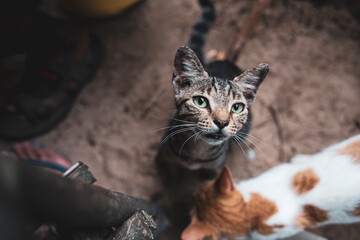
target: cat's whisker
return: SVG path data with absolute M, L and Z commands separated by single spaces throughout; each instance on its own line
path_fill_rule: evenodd
M 262 150 L 259 148 L 261 147 L 259 147 L 252 141 L 248 138 L 246 139 L 252 144 L 260 151 L 264 158 L 266 157 L 266 156 Z
M 195 138 L 195 142 L 198 140 L 205 131 L 204 130 L 200 130 L 198 133 L 198 134 Z
M 194 123 L 195 124 L 180 124 L 178 125 L 165 127 L 158 129 L 152 133 L 154 133 L 162 130 L 170 129 L 173 129 L 181 127 L 189 127 L 191 126 L 194 127 L 198 126 Z
M 236 138 L 247 146 L 250 151 L 251 147 L 246 143 L 246 140 L 243 140 L 245 139 L 239 136 L 235 135 L 234 137 Z
M 165 143 L 168 139 L 177 134 L 180 133 L 188 131 L 188 128 L 182 128 L 184 129 L 180 129 L 170 133 L 162 140 L 161 144 Z
M 234 135 L 236 136 L 235 139 L 237 139 L 241 142 L 245 144 L 248 148 L 250 151 L 251 147 L 246 143 L 246 140 L 241 137 Z M 261 152 L 265 158 L 265 155 L 264 154 L 258 147 L 259 151 L 261 151 Z M 255 146 L 257 147 L 256 144 Z
M 242 140 L 241 136 L 240 138 L 243 142 L 244 141 L 244 142 L 249 148 L 250 150 L 250 148 L 245 142 L 247 140 L 247 141 L 248 141 L 252 144 L 262 153 L 263 157 L 265 157 L 265 155 L 263 151 L 252 141 L 248 138 L 247 139 L 245 140 Z
M 181 155 L 181 152 L 186 143 L 193 137 L 197 135 L 198 133 L 197 132 L 192 135 L 184 142 L 179 151 L 179 155 Z
M 251 134 L 238 132 L 237 134 L 242 134 L 239 136 L 247 138 L 248 137 L 254 138 L 253 139 L 258 141 L 263 144 L 267 147 L 268 147 L 268 144 L 263 141 L 260 139 L 252 135 Z
M 251 135 L 250 135 L 243 133 L 237 132 L 239 133 L 235 134 L 245 139 L 249 139 L 250 137 L 253 141 L 257 141 L 259 143 L 263 144 L 267 146 L 267 144 L 261 140 Z
M 194 125 L 194 122 L 183 120 L 172 117 L 170 117 L 170 119 L 180 122 L 189 123 L 193 123 Z
M 184 128 L 177 130 L 176 131 L 171 133 L 164 138 L 161 143 L 161 148 L 164 144 L 164 143 L 172 137 L 180 133 L 181 133 L 193 130 L 196 128 L 193 127 L 186 127 L 188 128 Z
M 182 128 L 184 129 L 180 129 L 170 133 L 162 140 L 161 145 L 164 143 L 170 138 L 175 135 L 179 133 L 185 132 L 189 130 L 189 128 Z
M 248 160 L 249 162 L 248 157 L 241 145 L 241 143 L 235 138 L 231 138 L 231 140 L 235 141 L 242 151 L 244 155 L 247 160 L 247 162 Z
M 255 136 L 248 133 L 246 135 L 251 137 L 256 140 L 257 140 L 262 143 L 266 145 L 268 144 L 266 143 L 260 139 L 256 137 Z

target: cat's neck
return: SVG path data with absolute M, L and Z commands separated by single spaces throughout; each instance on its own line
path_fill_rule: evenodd
M 188 133 L 184 132 L 186 133 L 181 133 L 177 135 L 169 140 L 169 145 L 174 154 L 186 160 L 196 160 L 211 161 L 216 158 L 220 157 L 227 148 L 228 146 L 228 141 L 217 145 L 212 145 L 199 138 L 193 137 L 191 136 L 195 133 Z
M 189 164 L 193 166 L 200 165 L 209 164 L 214 164 L 218 166 L 223 165 L 229 145 L 229 142 L 227 141 L 217 145 L 212 145 L 208 143 L 202 139 L 198 137 L 196 133 L 192 131 L 186 131 L 177 134 L 170 138 L 167 142 L 167 147 L 171 150 L 173 154 L 182 160 L 184 164 Z M 177 128 L 174 130 L 169 130 L 167 134 L 168 136 L 176 131 L 181 129 Z M 170 122 L 170 126 L 175 126 L 178 124 L 174 121 Z

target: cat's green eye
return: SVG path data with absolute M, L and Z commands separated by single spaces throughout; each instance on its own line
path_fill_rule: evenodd
M 234 113 L 241 113 L 244 109 L 245 108 L 244 104 L 240 103 L 235 103 L 237 104 L 232 105 L 231 111 Z
M 208 106 L 207 99 L 203 97 L 197 96 L 195 97 L 193 97 L 193 101 L 195 104 L 197 106 L 201 108 L 204 108 Z

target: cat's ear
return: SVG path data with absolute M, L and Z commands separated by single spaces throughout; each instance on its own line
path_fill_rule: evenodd
M 204 223 L 200 222 L 195 218 L 193 218 L 192 221 L 189 226 L 187 226 L 181 235 L 181 240 L 202 240 L 203 238 L 211 236 L 211 229 L 208 228 Z
M 225 166 L 222 171 L 218 179 L 216 180 L 215 185 L 215 186 L 220 193 L 225 194 L 233 192 L 235 190 L 235 186 L 229 169 L 227 166 Z
M 247 70 L 237 77 L 233 79 L 233 82 L 239 84 L 242 89 L 243 89 L 245 98 L 246 98 L 249 103 L 250 103 L 255 99 L 256 93 L 260 85 L 263 81 L 269 71 L 269 65 L 264 63 L 261 63 L 255 67 Z
M 196 55 L 188 46 L 183 46 L 178 49 L 174 61 L 174 68 L 173 83 L 175 90 L 186 87 L 186 86 L 190 86 L 192 82 L 208 76 L 207 72 L 204 69 L 201 63 Z

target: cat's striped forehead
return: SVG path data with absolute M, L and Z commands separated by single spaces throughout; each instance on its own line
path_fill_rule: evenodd
M 192 86 L 190 92 L 195 93 L 202 93 L 212 98 L 216 103 L 221 104 L 227 104 L 229 101 L 245 99 L 239 86 L 230 80 L 226 79 L 222 79 L 214 77 L 208 77 L 210 78 L 205 78 L 198 81 Z

